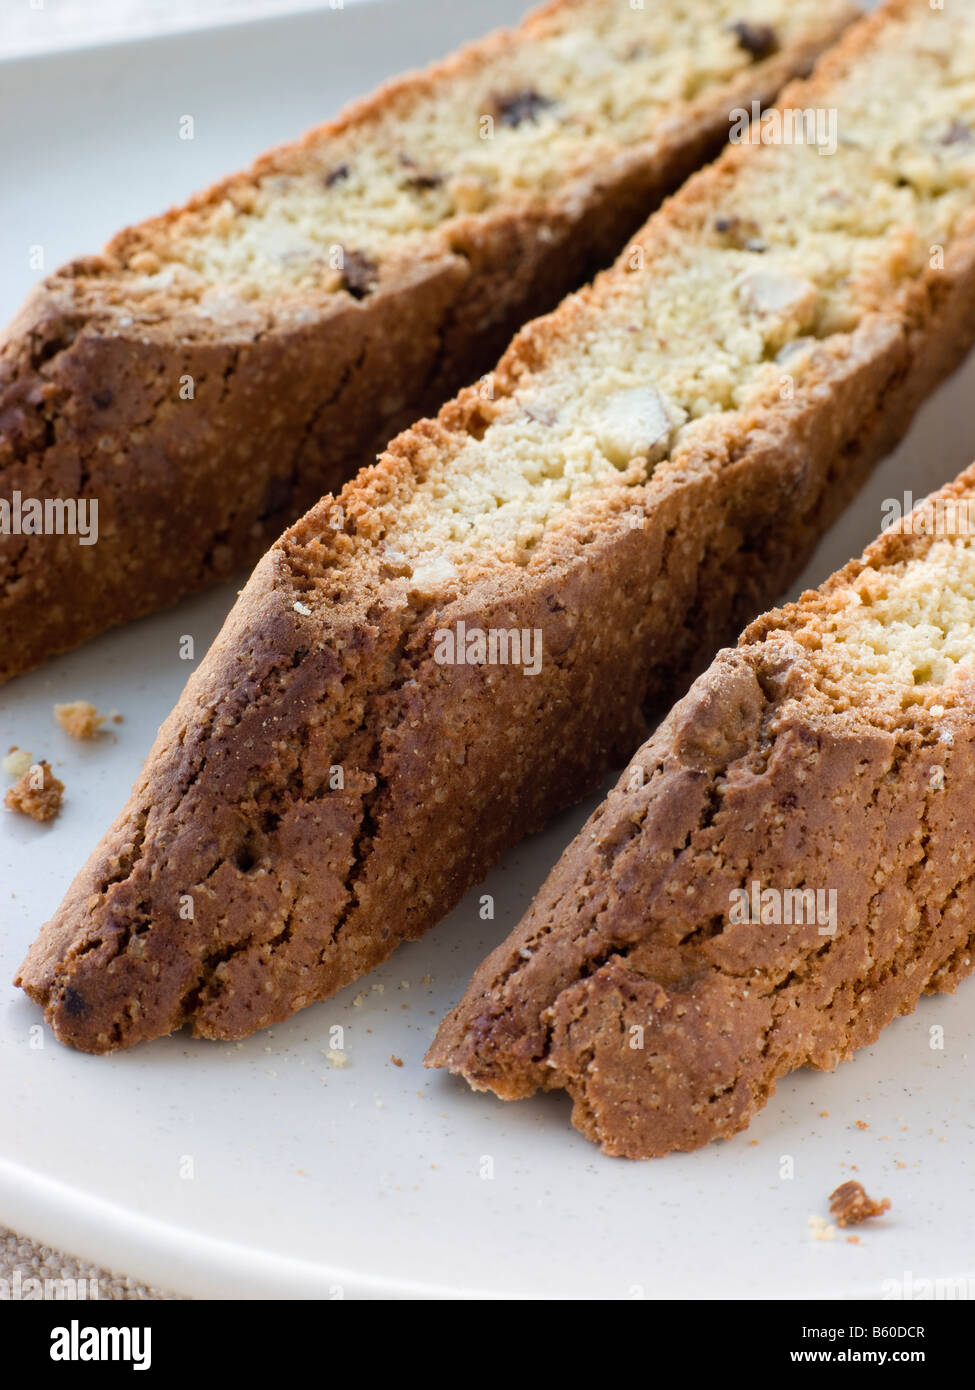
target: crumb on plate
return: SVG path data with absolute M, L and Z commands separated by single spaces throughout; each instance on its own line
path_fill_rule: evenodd
M 26 750 L 21 749 L 14 745 L 2 759 L 2 769 L 5 776 L 14 779 L 20 778 L 30 767 L 34 763 L 33 755 Z
M 65 703 L 54 704 L 54 715 L 61 728 L 72 737 L 79 740 L 90 740 L 98 734 L 107 717 L 101 714 L 95 706 L 84 700 Z
M 39 822 L 47 822 L 59 813 L 65 788 L 63 783 L 54 775 L 47 760 L 43 760 L 31 765 L 6 793 L 5 804 L 7 808 L 25 815 Z
M 825 1219 L 817 1215 L 810 1215 L 807 1219 L 807 1224 L 810 1229 L 810 1237 L 815 1241 L 835 1241 L 836 1231 L 835 1226 L 828 1224 Z
M 867 1195 L 862 1185 L 855 1181 L 849 1181 L 839 1186 L 830 1196 L 829 1202 L 830 1211 L 840 1227 L 857 1225 L 869 1219 L 880 1215 L 891 1208 L 890 1198 L 885 1198 L 878 1202 Z

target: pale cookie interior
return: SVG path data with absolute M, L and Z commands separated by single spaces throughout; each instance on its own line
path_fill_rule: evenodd
M 811 651 L 814 664 L 824 675 L 827 689 L 841 705 L 862 704 L 875 692 L 881 699 L 899 698 L 902 707 L 931 702 L 932 688 L 949 687 L 942 695 L 950 700 L 950 687 L 972 674 L 975 651 L 975 548 L 970 535 L 934 538 L 921 555 L 880 567 L 867 566 L 850 582 L 827 592 L 826 600 L 815 602 L 813 614 L 806 614 L 795 638 Z
M 195 298 L 222 287 L 253 298 L 340 289 L 344 281 L 334 248 L 379 260 L 392 253 L 408 253 L 417 240 L 463 216 L 540 200 L 647 138 L 647 130 L 670 110 L 707 95 L 773 52 L 802 38 L 825 15 L 822 0 L 657 0 L 636 7 L 623 0 L 585 0 L 553 9 L 512 47 L 502 47 L 478 64 L 461 64 L 434 89 L 406 87 L 374 112 L 364 133 L 360 122 L 325 138 L 287 147 L 269 157 L 259 177 L 236 178 L 172 223 L 141 228 L 120 249 L 131 276 L 128 294 L 165 292 Z M 772 45 L 766 54 L 761 43 L 767 28 Z M 748 25 L 744 41 L 734 26 Z
M 706 437 L 717 415 L 773 404 L 817 370 L 817 347 L 853 330 L 872 310 L 893 309 L 973 220 L 975 205 L 975 91 L 970 53 L 975 41 L 975 14 L 955 8 L 948 17 L 918 6 L 905 21 L 884 27 L 848 77 L 834 79 L 826 91 L 837 113 L 837 149 L 824 155 L 811 145 L 764 145 L 727 177 L 675 198 L 647 225 L 645 255 L 632 248 L 633 273 L 605 278 L 541 323 L 547 335 L 543 358 L 482 407 L 487 426 L 477 437 L 464 430 L 431 443 L 420 456 L 418 481 L 385 510 L 380 529 L 389 545 L 412 559 L 434 552 L 458 566 L 528 565 L 550 528 L 570 511 L 627 490 L 639 506 L 642 487 L 667 458 L 676 464 Z M 922 112 L 902 95 L 913 88 L 927 93 Z

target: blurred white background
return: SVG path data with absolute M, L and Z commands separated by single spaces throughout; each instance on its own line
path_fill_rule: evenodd
M 52 51 L 127 38 L 146 37 L 313 10 L 345 8 L 367 0 L 0 0 L 0 58 Z

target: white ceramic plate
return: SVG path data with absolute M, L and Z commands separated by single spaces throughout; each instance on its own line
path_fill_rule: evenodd
M 229 586 L 93 643 L 0 691 L 0 749 L 15 743 L 54 762 L 68 789 L 62 816 L 48 829 L 0 812 L 0 1221 L 88 1258 L 187 1294 L 235 1296 L 500 1295 L 601 1297 L 878 1296 L 886 1279 L 975 1276 L 970 1229 L 975 1141 L 967 1048 L 975 1049 L 975 983 L 952 998 L 932 999 L 833 1076 L 807 1072 L 790 1078 L 747 1133 L 695 1155 L 642 1164 L 607 1159 L 568 1127 L 569 1104 L 560 1095 L 506 1106 L 420 1064 L 433 1029 L 486 950 L 511 928 L 588 808 L 580 808 L 510 855 L 484 885 L 498 903 L 495 922 L 480 922 L 475 899 L 358 986 L 241 1045 L 206 1044 L 177 1037 L 110 1058 L 89 1058 L 58 1047 L 29 1002 L 8 983 L 35 932 L 122 803 L 156 730 L 187 677 L 177 638 L 190 632 L 203 652 L 234 598 Z M 26 249 L 42 244 L 50 267 L 319 120 L 384 77 L 519 14 L 521 0 L 372 0 L 369 4 L 193 35 L 0 66 L 0 158 L 6 207 L 0 246 L 0 315 L 7 317 L 33 280 Z M 931 400 L 906 443 L 824 544 L 804 578 L 814 584 L 878 532 L 882 498 L 924 492 L 955 474 L 975 455 L 975 363 Z M 863 1230 L 860 1244 L 812 1242 L 806 1220 L 853 1168 L 871 1193 L 892 1197 L 891 1215 Z M 73 744 L 52 721 L 52 703 L 80 697 L 125 717 L 98 746 Z M 326 1058 L 331 1027 L 343 1027 L 348 1066 L 335 1070 Z M 177 140 L 178 118 L 194 114 L 197 140 Z M 944 1050 L 929 1047 L 931 1025 L 944 1026 Z

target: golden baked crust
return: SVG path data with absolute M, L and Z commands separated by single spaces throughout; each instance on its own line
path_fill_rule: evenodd
M 946 191 L 929 196 L 933 175 L 901 182 L 902 82 L 910 76 L 943 121 L 966 114 L 971 84 L 944 82 L 945 63 L 963 70 L 971 52 L 921 0 L 901 0 L 858 28 L 790 98 L 822 106 L 843 97 L 844 118 L 892 139 L 891 165 L 874 170 L 877 212 L 888 197 L 887 220 L 826 241 L 830 250 L 798 313 L 767 314 L 736 287 L 759 265 L 782 286 L 837 178 L 864 177 L 862 140 L 834 167 L 811 148 L 752 146 L 730 150 L 657 213 L 641 234 L 642 274 L 629 258 L 517 337 L 494 374 L 491 398 L 473 388 L 396 440 L 378 464 L 312 510 L 267 553 L 161 733 L 129 802 L 31 951 L 19 978 L 66 1042 L 98 1052 L 191 1025 L 204 1036 L 239 1037 L 336 990 L 435 923 L 511 844 L 588 791 L 644 737 L 643 705 L 668 698 L 797 573 L 824 528 L 903 429 L 920 399 L 961 356 L 975 331 L 971 183 L 958 175 L 955 146 L 908 144 L 916 169 L 927 154 Z M 539 673 L 512 663 L 438 661 L 440 638 L 465 631 L 542 634 Z M 765 217 L 762 252 L 727 245 L 727 212 Z M 701 321 L 693 335 L 661 331 L 702 275 Z M 816 322 L 823 334 L 789 360 L 791 391 L 781 392 L 782 367 L 757 344 L 795 343 Z M 720 359 L 731 408 L 692 411 Z M 944 267 L 929 269 L 926 255 L 937 228 L 944 237 Z M 671 434 L 663 459 L 655 454 L 661 432 Z M 686 364 L 693 347 L 704 378 Z
M 574 1097 L 573 1123 L 611 1154 L 641 1159 L 691 1149 L 743 1129 L 788 1071 L 806 1064 L 831 1070 L 929 992 L 953 989 L 975 967 L 975 883 L 967 850 L 972 834 L 975 576 L 975 466 L 917 510 L 912 525 L 882 535 L 862 556 L 794 604 L 763 616 L 693 684 L 562 856 L 522 923 L 480 967 L 462 1000 L 442 1024 L 427 1059 L 508 1100 L 557 1087 Z M 960 499 L 969 506 L 960 529 L 940 535 L 930 521 L 940 503 Z
M 672 11 L 669 38 L 659 5 L 641 11 L 596 0 L 556 0 L 511 33 L 495 34 L 424 73 L 400 79 L 297 143 L 268 153 L 249 171 L 221 182 L 176 210 L 118 234 L 101 256 L 75 261 L 44 280 L 0 338 L 0 500 L 60 498 L 98 502 L 98 543 L 81 545 L 75 535 L 0 534 L 0 681 L 112 625 L 152 612 L 256 559 L 282 530 L 327 490 L 338 487 L 397 432 L 494 364 L 515 329 L 608 262 L 652 208 L 727 139 L 729 107 L 772 97 L 789 76 L 804 69 L 852 16 L 847 0 L 691 0 Z M 766 57 L 746 51 L 726 26 L 730 15 L 776 21 L 780 45 Z M 586 64 L 622 54 L 601 86 Z M 483 110 L 497 127 L 493 141 L 481 140 L 477 114 Z M 631 42 L 643 28 L 654 35 L 645 52 Z

